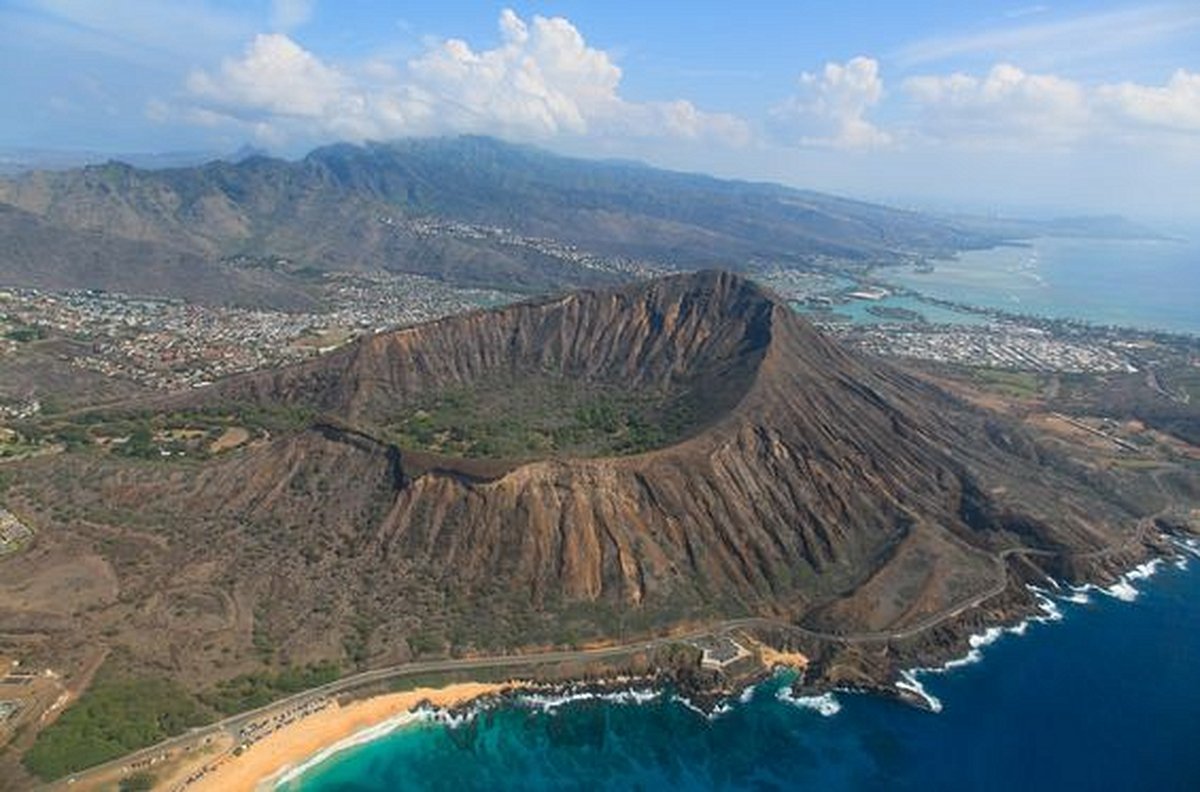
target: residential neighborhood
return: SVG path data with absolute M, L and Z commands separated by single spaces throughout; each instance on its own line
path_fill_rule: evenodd
M 359 335 L 409 325 L 477 308 L 510 303 L 521 296 L 490 289 L 460 288 L 423 276 L 379 272 L 375 273 L 329 273 L 318 286 L 328 310 L 292 313 L 259 309 L 207 306 L 170 299 L 158 299 L 96 290 L 48 291 L 27 288 L 0 291 L 0 337 L 5 339 L 0 355 L 14 354 L 22 343 L 36 343 L 51 335 L 87 342 L 87 351 L 70 356 L 70 364 L 109 376 L 124 377 L 160 390 L 198 387 L 233 373 L 300 360 L 335 348 Z M 19 419 L 37 413 L 39 407 L 30 401 L 0 406 L 0 416 Z

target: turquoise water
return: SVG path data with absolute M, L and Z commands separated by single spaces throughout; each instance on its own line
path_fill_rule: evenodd
M 1004 247 L 961 254 L 956 260 L 935 262 L 933 273 L 921 273 L 909 268 L 881 270 L 876 274 L 882 279 L 934 297 L 979 306 L 1049 317 L 1081 319 L 1099 323 L 1200 334 L 1200 244 L 1194 242 L 1066 239 L 1048 238 L 1035 240 L 1029 247 Z
M 1093 592 L 1085 605 L 1058 601 L 1065 618 L 1057 623 L 1033 623 L 1020 635 L 1006 635 L 982 650 L 984 659 L 942 674 L 921 676 L 925 688 L 945 705 L 939 714 L 929 713 L 876 697 L 838 692 L 832 701 L 796 703 L 776 697 L 783 680 L 769 681 L 711 721 L 665 694 L 643 704 L 582 700 L 548 710 L 544 703 L 511 704 L 485 711 L 462 726 L 423 722 L 336 756 L 285 787 L 308 792 L 399 790 L 702 790 L 706 789 L 931 790 L 1196 790 L 1200 782 L 1200 561 L 1186 571 L 1167 565 L 1152 580 L 1136 582 L 1142 593 L 1131 603 Z

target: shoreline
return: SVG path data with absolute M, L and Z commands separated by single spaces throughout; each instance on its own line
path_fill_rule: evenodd
M 1031 584 L 1025 586 L 1036 597 L 1038 613 L 1029 615 L 1015 623 L 992 625 L 967 637 L 968 652 L 960 656 L 948 659 L 938 665 L 918 666 L 902 669 L 892 685 L 900 694 L 900 699 L 920 708 L 936 713 L 942 710 L 942 702 L 923 687 L 919 677 L 940 675 L 984 661 L 983 650 L 1006 635 L 1024 636 L 1029 624 L 1052 624 L 1062 621 L 1067 615 L 1058 606 L 1058 601 L 1073 605 L 1090 604 L 1089 594 L 1093 592 L 1125 604 L 1133 603 L 1140 595 L 1142 590 L 1134 587 L 1132 582 L 1149 580 L 1168 562 L 1177 569 L 1187 570 L 1189 557 L 1200 559 L 1200 541 L 1181 539 L 1174 542 L 1179 554 L 1173 559 L 1169 556 L 1155 556 L 1120 574 L 1115 582 L 1105 585 L 1093 583 L 1072 584 L 1048 578 L 1054 588 L 1044 588 Z
M 360 711 L 390 710 L 392 714 L 369 725 L 356 727 L 341 737 L 299 758 L 295 749 L 314 740 L 288 740 L 290 762 L 261 778 L 251 787 L 231 787 L 266 792 L 294 779 L 345 750 L 375 741 L 422 718 L 421 705 L 431 705 L 441 711 L 457 708 L 489 695 L 504 695 L 518 689 L 542 690 L 543 685 L 460 683 L 438 689 L 418 689 L 410 692 L 386 694 L 352 703 L 335 711 L 342 725 L 361 723 Z M 982 661 L 982 650 L 1004 635 L 1023 635 L 1029 623 L 1053 623 L 1065 618 L 1054 601 L 1079 602 L 1070 596 L 1092 590 L 1127 604 L 1134 599 L 1126 594 L 1131 582 L 1151 578 L 1165 560 L 1161 556 L 1134 567 L 1109 586 L 1086 584 L 1079 586 L 1063 585 L 1055 590 L 1032 588 L 1038 599 L 1040 612 L 1010 626 L 992 626 L 968 637 L 969 651 L 938 666 L 906 668 L 892 685 L 900 700 L 934 713 L 941 711 L 941 702 L 923 689 L 918 676 L 941 674 Z M 799 692 L 793 685 L 784 685 L 775 697 L 830 718 L 842 709 L 834 694 L 845 690 Z M 662 689 L 630 689 L 619 692 L 570 694 L 541 705 L 550 708 L 579 699 L 602 698 L 638 702 L 656 699 L 662 694 Z M 801 681 L 808 658 L 798 652 L 781 652 L 758 643 L 767 665 L 776 669 L 791 669 Z M 735 695 L 722 700 L 710 713 L 698 708 L 687 699 L 675 698 L 710 719 L 728 710 L 734 701 L 746 702 L 763 679 L 753 680 Z M 1174 566 L 1186 568 L 1187 552 L 1200 558 L 1200 550 L 1188 543 Z M 635 680 L 609 680 L 607 684 L 631 683 Z M 211 787 L 196 784 L 188 789 L 204 790 Z M 218 780 L 223 783 L 236 777 L 231 775 Z M 226 789 L 230 786 L 215 786 L 211 789 Z M 393 709 L 408 704 L 401 712 Z
M 292 773 L 299 772 L 353 745 L 364 741 L 362 734 L 376 730 L 374 737 L 413 721 L 418 717 L 414 712 L 424 705 L 446 710 L 459 707 L 481 698 L 501 693 L 514 687 L 506 683 L 462 682 L 439 688 L 418 688 L 408 691 L 382 694 L 341 704 L 335 701 L 305 717 L 277 728 L 242 751 L 231 750 L 216 758 L 183 770 L 164 788 L 192 792 L 226 792 L 230 790 L 272 790 Z
M 184 792 L 195 790 L 272 789 L 290 773 L 300 774 L 337 753 L 427 717 L 433 707 L 435 719 L 480 699 L 521 692 L 554 697 L 607 697 L 615 694 L 635 700 L 666 683 L 681 691 L 685 702 L 707 717 L 716 716 L 781 665 L 800 673 L 790 692 L 796 703 L 830 716 L 839 708 L 833 693 L 854 692 L 877 694 L 925 709 L 936 709 L 914 686 L 921 675 L 947 670 L 978 660 L 979 650 L 1003 634 L 1022 632 L 1027 622 L 1049 620 L 1046 605 L 1056 600 L 1078 601 L 1091 590 L 1125 601 L 1132 583 L 1148 576 L 1158 565 L 1200 555 L 1200 536 L 1186 530 L 1158 532 L 1156 542 L 1139 537 L 1135 547 L 1110 561 L 1088 558 L 1092 565 L 1071 575 L 1052 575 L 1041 569 L 1017 575 L 991 608 L 972 608 L 949 619 L 942 630 L 877 641 L 888 649 L 883 655 L 861 651 L 876 640 L 832 642 L 819 638 L 802 639 L 775 625 L 731 625 L 739 642 L 752 649 L 750 666 L 710 671 L 689 665 L 671 670 L 642 656 L 639 670 L 622 669 L 624 657 L 613 666 L 607 657 L 596 658 L 601 667 L 587 672 L 564 659 L 556 675 L 529 678 L 512 669 L 488 682 L 460 681 L 440 687 L 371 694 L 314 690 L 224 726 L 204 738 L 203 744 L 163 746 L 159 757 L 140 756 L 139 761 L 164 764 L 156 788 Z M 134 771 L 127 758 L 49 784 L 48 789 L 97 789 Z M 845 663 L 854 663 L 853 674 L 845 674 Z M 669 643 L 688 642 L 690 634 Z

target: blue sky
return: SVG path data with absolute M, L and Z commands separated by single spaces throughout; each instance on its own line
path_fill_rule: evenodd
M 232 151 L 247 142 L 290 157 L 329 141 L 482 132 L 574 154 L 639 158 L 663 166 L 780 182 L 908 205 L 1006 211 L 1117 211 L 1143 217 L 1200 214 L 1200 3 L 737 2 L 394 2 L 375 0 L 280 0 L 253 3 L 218 0 L 0 0 L 0 146 L 90 150 L 99 152 Z

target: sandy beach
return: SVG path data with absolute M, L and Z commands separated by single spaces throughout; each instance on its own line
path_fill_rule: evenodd
M 202 778 L 186 786 L 188 792 L 225 792 L 271 788 L 284 773 L 325 749 L 354 735 L 413 709 L 424 701 L 439 707 L 453 707 L 483 696 L 499 692 L 511 686 L 503 684 L 462 683 L 440 688 L 421 688 L 352 702 L 344 706 L 332 705 L 268 735 L 239 756 L 229 754 L 213 763 L 214 767 Z

